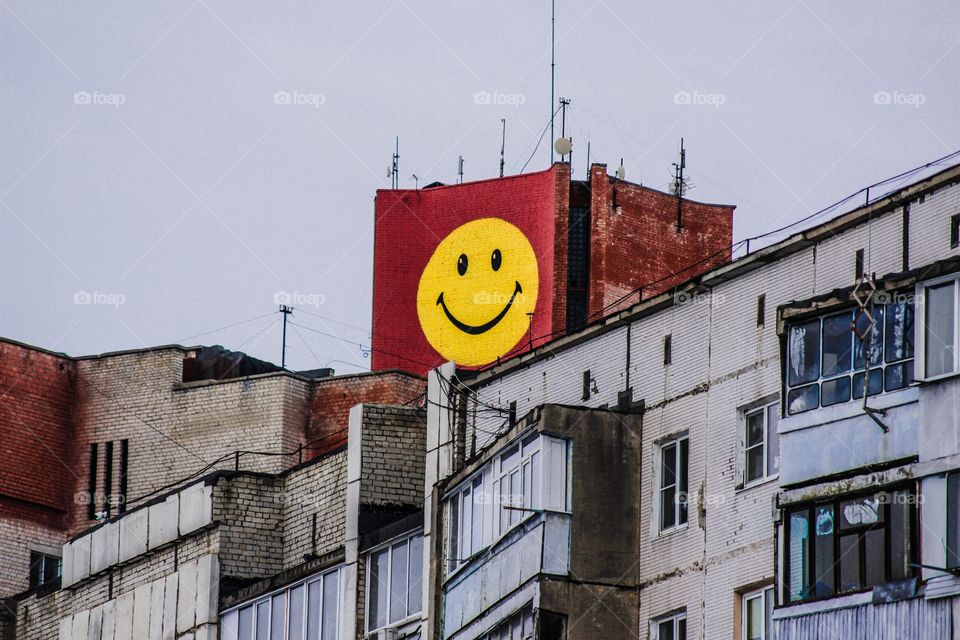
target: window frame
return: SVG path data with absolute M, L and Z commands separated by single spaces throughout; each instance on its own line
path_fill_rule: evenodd
M 772 616 L 768 619 L 767 612 L 772 612 L 775 602 L 775 587 L 771 584 L 766 585 L 740 594 L 741 624 L 741 640 L 749 640 L 748 629 L 749 617 L 748 619 L 749 611 L 748 601 L 760 598 L 763 612 L 761 638 L 765 640 L 772 638 L 773 624 Z M 768 622 L 771 626 L 768 628 Z M 770 603 L 768 607 L 768 600 Z
M 841 510 L 844 503 L 874 496 L 904 492 L 909 495 L 908 508 L 908 537 L 909 549 L 907 579 L 919 575 L 918 568 L 910 565 L 919 561 L 920 549 L 919 490 L 915 483 L 901 483 L 832 497 L 826 500 L 819 500 L 793 504 L 783 509 L 783 539 L 782 556 L 778 560 L 782 570 L 781 589 L 781 606 L 789 606 L 832 599 L 846 595 L 870 591 L 876 586 L 901 581 L 892 575 L 891 552 L 892 537 L 891 500 L 880 501 L 884 508 L 882 518 L 873 524 L 849 526 L 847 531 L 842 531 Z M 806 512 L 807 526 L 806 549 L 802 571 L 807 573 L 811 584 L 804 589 L 809 590 L 818 582 L 816 574 L 816 509 L 827 506 L 832 507 L 833 515 L 830 544 L 832 556 L 831 569 L 832 593 L 792 599 L 790 591 L 791 573 L 790 555 L 791 551 L 791 518 L 794 513 Z M 841 538 L 847 535 L 857 535 L 858 561 L 862 583 L 867 583 L 866 565 L 865 533 L 878 528 L 884 532 L 884 581 L 875 585 L 861 584 L 857 589 L 842 589 Z
M 41 549 L 32 548 L 28 548 L 29 556 L 28 581 L 29 588 L 32 589 L 54 582 L 58 579 L 62 579 L 62 567 L 63 569 L 62 557 Z M 56 564 L 55 574 L 48 579 L 46 576 L 47 570 L 47 564 L 54 560 Z M 34 567 L 39 563 L 35 572 Z
M 849 368 L 828 374 L 824 374 L 825 336 L 825 321 L 847 315 L 852 326 L 858 321 L 858 306 L 847 305 L 791 319 L 785 328 L 784 367 L 782 379 L 781 419 L 820 409 L 863 400 L 862 380 L 858 382 L 857 377 L 864 377 L 868 365 L 871 373 L 880 371 L 880 391 L 874 392 L 868 390 L 868 397 L 874 397 L 908 388 L 919 380 L 917 367 L 921 364 L 919 336 L 917 329 L 917 320 L 921 311 L 918 301 L 911 300 L 910 292 L 899 291 L 890 293 L 895 299 L 903 296 L 903 300 L 874 303 L 871 308 L 879 307 L 883 309 L 883 317 L 879 321 L 882 331 L 878 362 L 872 364 L 870 354 L 863 353 L 864 365 L 857 367 L 857 334 L 853 326 L 849 331 Z M 792 364 L 790 342 L 793 329 L 798 326 L 818 322 L 817 375 L 813 380 L 791 384 Z M 887 317 L 889 310 L 900 304 L 912 307 L 913 352 L 911 356 L 887 361 Z M 913 377 L 898 388 L 886 390 L 886 372 L 888 368 L 907 365 L 912 363 Z M 849 381 L 850 390 L 848 399 L 824 404 L 823 397 L 823 385 L 844 380 Z M 792 392 L 815 387 L 817 401 L 815 405 L 801 411 L 790 411 Z M 857 388 L 862 389 L 858 397 Z
M 955 273 L 917 283 L 915 291 L 915 315 L 914 319 L 915 335 L 915 359 L 914 376 L 915 380 L 923 382 L 930 382 L 948 378 L 960 374 L 960 328 L 960 312 L 960 274 Z M 928 289 L 937 287 L 953 281 L 953 366 L 951 371 L 931 376 L 927 376 L 926 347 L 926 295 Z
M 660 640 L 660 626 L 665 623 L 671 623 L 673 640 L 686 640 L 687 632 L 687 612 L 685 608 L 650 619 L 651 632 L 650 635 L 652 640 Z M 684 636 L 682 639 L 677 637 L 681 620 L 684 624 Z
M 689 474 L 690 446 L 688 433 L 683 433 L 670 436 L 659 441 L 656 445 L 658 453 L 656 461 L 656 481 L 654 487 L 656 494 L 656 517 L 657 536 L 665 536 L 686 529 L 689 523 Z M 665 475 L 663 471 L 665 450 L 671 446 L 675 447 L 674 481 L 672 485 L 675 495 L 673 503 L 674 523 L 665 529 L 663 525 L 664 503 L 664 493 L 671 488 L 664 485 Z M 684 481 L 685 490 L 681 492 L 681 483 L 680 470 L 682 443 L 686 443 L 686 459 L 683 463 Z M 681 493 L 685 495 L 681 501 Z
M 419 537 L 422 545 L 424 533 L 421 529 L 404 534 L 364 552 L 366 559 L 365 610 L 364 625 L 366 629 L 366 634 L 370 634 L 381 629 L 400 627 L 422 617 L 423 573 L 423 558 L 420 559 L 421 589 L 421 600 L 416 611 L 410 614 L 410 583 L 412 575 L 410 571 L 412 555 L 410 551 L 412 541 Z M 373 618 L 371 614 L 372 599 L 370 595 L 372 585 L 373 563 L 372 558 L 383 551 L 387 551 L 388 557 L 386 581 L 388 594 L 388 600 L 386 604 L 386 622 L 382 625 L 375 627 L 371 626 Z M 407 582 L 405 606 L 404 611 L 408 612 L 400 620 L 390 621 L 394 594 L 392 589 L 393 569 L 393 548 L 406 543 L 406 570 Z
M 290 636 L 290 602 L 292 591 L 303 587 L 302 615 L 302 637 L 307 638 L 309 630 L 310 598 L 310 585 L 319 584 L 320 611 L 317 621 L 318 627 L 318 639 L 331 640 L 323 637 L 324 617 L 324 604 L 323 600 L 326 579 L 333 575 L 337 575 L 336 608 L 336 616 L 333 640 L 338 640 L 342 632 L 345 618 L 347 613 L 344 609 L 346 589 L 346 564 L 341 564 L 334 567 L 330 567 L 306 578 L 299 580 L 245 601 L 221 612 L 218 617 L 220 629 L 218 637 L 222 640 L 233 640 L 233 636 L 227 636 L 227 629 L 231 629 L 225 623 L 226 617 L 236 614 L 238 623 L 241 612 L 247 609 L 251 610 L 250 622 L 253 636 L 255 638 L 259 624 L 260 607 L 266 604 L 268 636 L 272 633 L 274 623 L 273 616 L 273 608 L 274 598 L 282 594 L 284 598 L 284 639 Z M 239 626 L 237 626 L 237 635 L 239 639 Z
M 738 412 L 739 416 L 741 439 L 741 448 L 739 458 L 740 470 L 740 480 L 738 489 L 742 490 L 765 484 L 779 478 L 779 459 L 777 465 L 777 471 L 773 473 L 768 473 L 770 462 L 769 457 L 770 453 L 769 432 L 770 424 L 769 417 L 771 409 L 776 410 L 778 426 L 781 419 L 782 403 L 778 394 L 772 394 L 740 408 Z M 750 481 L 748 451 L 758 446 L 762 446 L 763 474 L 756 479 Z M 761 412 L 763 416 L 763 424 L 762 428 L 763 438 L 762 444 L 749 445 L 749 417 Z M 778 438 L 777 457 L 779 458 L 779 436 Z

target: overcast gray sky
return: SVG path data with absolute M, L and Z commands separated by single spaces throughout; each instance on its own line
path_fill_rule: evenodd
M 274 299 L 278 291 L 296 295 L 296 323 L 368 345 L 374 191 L 390 185 L 386 174 L 396 134 L 400 136 L 401 186 L 456 180 L 457 158 L 463 154 L 467 181 L 497 175 L 501 118 L 507 118 L 506 171 L 518 173 L 549 117 L 550 5 L 548 0 L 461 2 L 400 0 L 353 2 L 170 0 L 163 2 L 49 2 L 0 0 L 0 310 L 0 335 L 76 355 L 178 342 L 218 344 L 279 362 L 280 327 Z M 665 189 L 681 136 L 685 137 L 692 199 L 736 204 L 735 239 L 779 227 L 867 185 L 960 148 L 957 69 L 960 58 L 960 3 L 783 1 L 638 3 L 609 0 L 559 1 L 557 9 L 557 93 L 572 100 L 566 125 L 574 140 L 574 177 L 584 177 L 586 142 L 591 141 L 593 159 L 615 169 L 623 156 L 628 179 Z M 295 369 L 329 365 L 344 373 L 369 365 L 358 346 L 299 328 L 289 335 L 288 363 Z M 526 170 L 541 170 L 550 163 L 546 138 Z M 266 316 L 229 329 L 192 337 L 258 316 Z

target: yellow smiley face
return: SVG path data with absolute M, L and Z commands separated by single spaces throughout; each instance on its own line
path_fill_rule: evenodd
M 491 363 L 511 350 L 527 334 L 538 296 L 539 276 L 536 256 L 528 239 L 516 226 L 497 218 L 484 218 L 469 222 L 457 228 L 441 241 L 424 269 L 418 286 L 417 307 L 420 324 L 430 345 L 445 358 L 465 366 L 477 366 Z

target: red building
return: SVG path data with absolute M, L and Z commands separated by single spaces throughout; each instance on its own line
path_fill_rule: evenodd
M 611 177 L 603 164 L 592 165 L 589 180 L 570 180 L 569 165 L 559 163 L 542 172 L 448 186 L 439 185 L 417 190 L 379 190 L 376 197 L 373 310 L 373 368 L 424 372 L 450 359 L 465 367 L 480 368 L 578 328 L 612 312 L 670 288 L 730 259 L 733 206 L 700 203 Z

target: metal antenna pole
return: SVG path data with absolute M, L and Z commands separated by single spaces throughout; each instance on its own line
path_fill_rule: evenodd
M 505 118 L 501 118 L 502 126 L 502 138 L 500 154 L 500 166 L 499 175 L 501 178 L 504 176 L 505 156 Z
M 551 86 L 550 109 L 550 131 L 551 133 L 549 146 L 550 150 L 550 163 L 553 164 L 554 160 L 554 154 L 553 141 L 555 140 L 554 125 L 554 115 L 555 111 L 553 108 L 555 97 L 555 24 L 556 0 L 552 0 L 551 27 Z
M 286 353 L 286 340 L 288 316 L 292 314 L 293 310 L 293 307 L 281 304 L 279 307 L 279 312 L 283 314 L 282 345 L 281 368 L 286 369 L 285 359 Z

